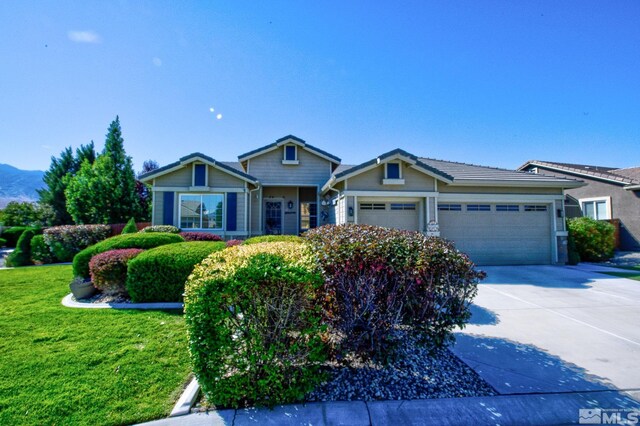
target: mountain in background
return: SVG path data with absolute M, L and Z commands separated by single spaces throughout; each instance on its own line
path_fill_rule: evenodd
M 37 189 L 42 189 L 45 185 L 42 179 L 44 174 L 44 171 L 33 171 L 21 170 L 6 164 L 0 164 L 0 208 L 4 208 L 10 201 L 38 201 Z

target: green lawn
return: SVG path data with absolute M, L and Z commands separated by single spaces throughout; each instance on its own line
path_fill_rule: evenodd
M 640 281 L 640 266 L 617 266 L 615 267 L 622 270 L 619 272 L 603 272 L 608 275 L 631 279 L 635 280 Z
M 31 267 L 0 271 L 0 424 L 61 425 L 110 425 L 135 423 L 167 416 L 181 392 L 190 372 L 184 320 L 181 312 L 95 310 L 66 308 L 61 305 L 61 299 L 69 292 L 68 285 L 72 277 L 71 265 Z

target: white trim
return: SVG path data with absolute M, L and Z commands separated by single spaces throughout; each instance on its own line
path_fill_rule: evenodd
M 612 211 L 612 205 L 610 196 L 605 196 L 601 197 L 597 197 L 583 198 L 578 199 L 579 205 L 583 216 L 585 216 L 585 210 L 582 203 L 587 203 L 594 202 L 594 213 L 597 215 L 596 203 L 604 201 L 606 204 L 607 218 L 599 218 L 596 220 L 608 220 L 613 218 Z
M 282 163 L 284 165 L 299 165 L 299 161 L 297 160 L 282 160 L 281 164 Z
M 298 144 L 287 143 L 281 146 L 283 146 L 283 153 L 282 164 L 295 164 L 293 163 L 298 164 Z M 293 160 L 290 160 L 286 158 L 286 156 L 287 148 L 291 146 L 294 148 L 294 156 Z
M 548 188 L 576 188 L 586 186 L 586 184 L 582 182 L 572 181 L 574 182 L 556 181 L 555 182 L 549 181 L 525 180 L 506 180 L 474 179 L 457 179 L 449 185 L 453 186 L 481 186 L 504 187 L 525 187 Z
M 556 237 L 568 237 L 568 231 L 556 231 L 555 234 Z
M 403 179 L 392 179 L 386 178 L 382 180 L 382 184 L 385 185 L 403 185 L 405 184 L 405 180 Z
M 176 192 L 195 192 L 199 193 L 206 192 L 231 192 L 242 193 L 248 191 L 244 188 L 217 187 L 180 187 L 162 186 L 157 187 L 152 187 L 152 191 L 157 192 L 169 191 Z
M 307 145 L 293 139 L 289 138 L 274 145 L 270 147 L 266 147 L 252 154 L 242 157 L 238 157 L 239 161 L 245 161 L 267 153 L 277 149 L 283 145 L 290 144 L 294 144 L 317 156 L 335 164 L 340 164 L 340 162 L 335 159 L 329 157 L 313 149 L 308 147 Z
M 144 178 L 140 180 L 141 182 L 145 183 L 149 180 L 154 180 L 159 177 L 172 172 L 177 171 L 187 166 L 186 165 L 186 164 L 181 163 L 173 167 L 162 171 L 149 177 Z M 156 170 L 153 171 L 149 173 L 152 173 Z
M 354 213 L 354 224 L 358 224 L 358 212 L 359 208 L 358 203 L 358 197 L 356 196 L 353 197 Z
M 272 187 L 318 187 L 318 185 L 316 184 L 302 184 L 282 183 L 274 183 L 268 182 L 270 183 L 264 184 L 261 186 L 267 188 Z
M 490 202 L 542 202 L 550 203 L 555 200 L 563 199 L 563 194 L 551 194 L 547 195 L 535 194 L 473 194 L 451 193 L 441 193 L 438 195 L 438 201 L 447 202 L 477 202 L 481 201 Z
M 387 191 L 365 190 L 346 190 L 341 193 L 347 196 L 382 197 L 411 197 L 416 198 L 430 196 L 437 196 L 439 193 L 428 191 Z
M 630 191 L 640 190 L 640 184 L 636 184 L 638 185 L 628 185 L 623 188 L 626 190 L 632 190 Z
M 622 185 L 626 185 L 629 183 L 618 180 L 610 179 L 605 177 L 592 175 L 578 170 L 572 169 L 567 169 L 534 162 L 530 162 L 521 167 L 517 170 L 522 170 L 522 168 L 529 166 L 536 166 L 543 169 L 549 169 L 562 172 L 564 173 L 573 174 L 583 177 L 606 181 Z M 580 186 L 586 186 L 586 182 L 585 184 Z
M 383 184 L 385 180 L 403 180 L 402 184 L 403 182 L 404 184 L 402 169 L 402 162 L 400 161 L 386 161 L 384 164 L 385 169 L 384 172 L 385 179 L 383 180 Z M 388 175 L 388 165 L 391 164 L 397 164 L 398 166 L 398 178 L 389 178 Z
M 152 199 L 152 203 L 151 220 L 151 224 L 153 225 L 157 225 L 154 223 L 155 213 L 155 203 L 156 195 L 155 197 L 156 192 L 155 191 L 151 191 Z

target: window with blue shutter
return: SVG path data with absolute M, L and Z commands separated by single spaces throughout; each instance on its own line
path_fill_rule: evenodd
M 237 231 L 237 193 L 227 193 L 227 226 L 226 231 Z
M 196 164 L 195 166 L 194 179 L 194 186 L 206 186 L 206 165 L 202 164 Z
M 173 225 L 174 200 L 174 192 L 164 192 L 163 197 L 163 214 L 162 225 Z

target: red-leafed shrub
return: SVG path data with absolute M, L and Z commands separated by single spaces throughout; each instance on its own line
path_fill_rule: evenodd
M 187 241 L 223 241 L 223 239 L 218 235 L 206 232 L 180 232 L 180 235 Z
M 90 260 L 89 265 L 91 279 L 95 287 L 106 293 L 122 294 L 126 294 L 126 282 L 128 262 L 139 254 L 145 250 L 139 249 L 116 249 L 97 254 Z
M 456 250 L 452 243 L 415 232 L 396 230 L 364 225 L 328 225 L 308 231 L 304 236 L 310 244 L 324 276 L 324 286 L 320 289 L 324 318 L 335 334 L 332 343 L 338 354 L 354 353 L 366 358 L 376 356 L 384 358 L 394 346 L 401 326 L 409 326 L 435 347 L 450 341 L 452 329 L 457 326 L 462 327 L 470 317 L 469 305 L 476 293 L 478 281 L 485 277 L 484 272 L 478 271 L 466 255 Z
M 109 237 L 111 233 L 111 229 L 109 225 L 66 225 L 48 228 L 44 230 L 44 240 L 54 257 L 61 262 L 70 262 L 78 252 Z
M 231 247 L 235 246 L 240 245 L 244 242 L 242 240 L 234 239 L 226 241 L 226 245 L 227 247 Z

